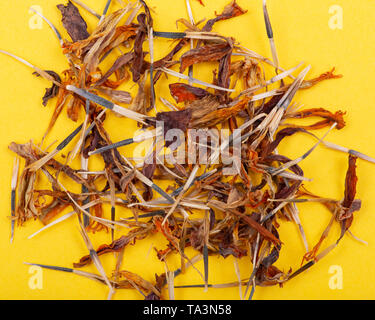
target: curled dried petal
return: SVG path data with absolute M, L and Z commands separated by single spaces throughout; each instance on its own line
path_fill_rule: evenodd
M 69 1 L 67 5 L 65 6 L 61 4 L 56 6 L 60 11 L 62 15 L 62 21 L 65 28 L 74 42 L 81 40 L 87 39 L 90 35 L 87 31 L 87 25 L 86 23 L 80 14 L 78 8 Z

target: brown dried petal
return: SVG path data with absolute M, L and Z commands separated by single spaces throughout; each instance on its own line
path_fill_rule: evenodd
M 301 128 L 292 128 L 288 127 L 283 129 L 278 132 L 273 142 L 271 143 L 264 149 L 262 157 L 264 157 L 268 155 L 274 151 L 278 146 L 281 141 L 286 137 L 293 135 L 298 132 L 306 132 L 306 130 Z
M 152 163 L 145 164 L 142 169 L 142 171 L 143 175 L 147 177 L 148 179 L 152 180 L 154 173 L 156 169 L 156 165 L 155 152 L 153 154 L 153 159 Z
M 62 22 L 64 27 L 70 35 L 71 39 L 75 42 L 86 39 L 90 36 L 87 30 L 87 25 L 86 23 L 80 14 L 78 8 L 69 1 L 67 5 L 65 6 L 61 4 L 56 7 L 61 11 L 62 17 Z
M 99 90 L 106 95 L 110 97 L 112 101 L 119 103 L 129 104 L 132 102 L 132 98 L 129 92 L 124 91 L 120 90 L 115 90 L 101 87 Z
M 265 161 L 277 161 L 282 163 L 286 163 L 292 161 L 292 160 L 285 156 L 281 155 L 270 155 L 265 158 Z M 291 166 L 289 169 L 294 173 L 298 175 L 303 176 L 304 174 L 302 169 L 296 164 L 296 165 Z
M 230 82 L 230 69 L 231 61 L 232 49 L 230 49 L 229 52 L 220 59 L 218 75 L 218 80 L 217 82 L 218 86 L 225 88 L 229 88 Z M 221 94 L 228 94 L 226 93 L 222 93 L 224 92 L 220 91 Z
M 94 84 L 97 86 L 99 86 L 106 82 L 106 81 L 115 71 L 128 64 L 132 61 L 134 57 L 134 53 L 132 51 L 121 56 L 116 60 L 112 66 L 103 76 L 99 81 Z
M 120 179 L 120 183 L 121 189 L 125 194 L 125 191 L 130 182 L 135 178 L 135 173 L 136 172 L 132 171 L 125 175 Z
M 201 88 L 195 87 L 182 83 L 174 83 L 169 85 L 169 88 L 172 96 L 176 101 L 177 103 L 184 102 L 189 102 L 201 99 L 211 94 L 209 92 Z
M 182 73 L 189 67 L 197 63 L 203 62 L 214 61 L 218 61 L 228 54 L 232 49 L 229 44 L 225 42 L 225 43 L 216 44 L 212 44 L 196 48 L 189 51 L 182 55 L 181 59 L 180 72 Z
M 143 44 L 146 38 L 147 32 L 146 19 L 146 15 L 143 13 L 137 16 L 140 27 L 138 30 L 134 44 L 134 58 L 133 63 L 131 69 L 133 76 L 133 80 L 134 82 L 138 82 L 142 74 L 144 73 L 143 66 L 144 57 Z
M 170 129 L 179 129 L 185 132 L 190 122 L 192 113 L 190 109 L 186 109 L 179 111 L 161 112 L 156 115 L 156 120 L 160 122 L 163 122 L 164 128 L 164 134 L 166 135 Z M 165 146 L 166 144 L 166 147 L 170 146 L 174 141 L 166 141 Z
M 234 0 L 224 8 L 223 12 L 215 18 L 208 21 L 207 22 L 205 26 L 203 27 L 202 31 L 208 32 L 211 31 L 214 24 L 219 21 L 225 20 L 245 14 L 248 10 L 243 10 L 236 2 L 235 0 Z
M 350 155 L 349 158 L 349 165 L 345 181 L 345 194 L 342 206 L 346 208 L 350 208 L 355 198 L 356 192 L 356 186 L 358 179 L 356 175 L 356 159 L 358 159 L 354 156 Z
M 43 105 L 46 106 L 49 100 L 57 96 L 59 92 L 59 88 L 54 82 L 51 88 L 47 88 L 45 94 L 42 99 L 43 101 Z M 54 78 L 57 82 L 61 83 L 61 79 L 59 75 L 56 72 L 48 70 L 45 70 L 45 72 Z M 41 76 L 36 72 L 32 73 L 38 77 Z
M 97 255 L 99 256 L 106 253 L 111 252 L 118 252 L 123 248 L 129 243 L 131 239 L 127 236 L 123 236 L 118 239 L 114 240 L 111 244 L 107 245 L 108 244 L 101 245 L 96 251 Z M 91 259 L 90 255 L 86 255 L 80 259 L 78 263 L 73 263 L 74 268 L 79 268 L 84 266 L 90 263 Z
M 242 258 L 240 257 L 246 256 L 247 252 L 246 250 L 234 245 L 234 244 L 229 245 L 225 245 L 221 243 L 219 245 L 219 252 L 222 257 L 223 255 L 223 258 L 226 258 L 231 255 L 237 258 Z
M 333 114 L 333 113 L 323 108 L 310 108 L 312 109 L 307 109 L 299 111 L 293 114 L 292 117 L 297 118 L 317 117 L 321 117 L 325 119 L 325 120 L 316 123 L 312 125 L 306 126 L 300 126 L 301 128 L 310 129 L 319 129 L 325 126 L 329 126 L 336 122 L 337 124 L 336 128 L 341 129 L 345 126 L 345 122 L 343 117 L 345 113 L 339 110 Z

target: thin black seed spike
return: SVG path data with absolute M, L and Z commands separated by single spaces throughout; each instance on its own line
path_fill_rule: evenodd
M 114 221 L 115 221 L 115 208 L 113 205 L 111 208 L 111 220 Z M 111 237 L 113 243 L 114 240 L 114 229 L 111 229 Z
M 317 147 L 320 144 L 324 141 L 325 137 L 329 134 L 332 129 L 336 127 L 337 123 L 335 122 L 328 130 L 324 135 L 316 144 L 300 157 L 285 164 L 278 168 L 274 169 L 272 173 L 273 175 L 276 174 L 280 173 L 291 166 L 296 164 L 307 158 Z
M 210 175 L 214 172 L 210 171 L 208 172 L 207 172 L 203 174 L 202 175 L 197 177 L 196 180 L 196 181 L 200 181 L 210 176 Z
M 86 106 L 85 111 L 87 115 L 89 114 L 90 110 L 90 100 L 87 99 L 86 102 Z
M 253 296 L 255 292 L 255 285 L 253 285 L 250 293 L 249 298 L 248 300 L 252 300 Z
M 76 87 L 73 88 L 73 86 L 67 86 L 67 89 L 72 91 L 85 98 L 106 108 L 111 110 L 113 109 L 115 104 L 112 102 L 106 99 L 89 92 L 89 91 L 84 90 Z
M 14 235 L 15 223 L 14 216 L 15 218 L 16 201 L 16 192 L 17 191 L 13 190 L 11 192 L 11 218 L 12 216 L 11 225 L 11 242 L 13 241 Z
M 105 7 L 103 11 L 102 18 L 104 15 L 105 17 L 109 9 L 110 3 L 111 5 L 112 0 L 108 0 Z
M 190 188 L 193 183 L 197 181 L 200 181 L 208 177 L 212 174 L 212 171 L 210 171 L 203 174 L 202 175 L 195 178 L 192 183 L 189 187 Z M 171 193 L 171 196 L 174 197 L 180 194 L 183 189 L 183 186 L 182 186 L 178 188 Z
M 49 81 L 53 82 L 53 83 L 59 87 L 62 87 L 62 84 L 54 79 L 50 74 L 43 70 L 33 65 L 29 62 L 24 59 L 17 56 L 9 52 L 0 49 L 0 53 L 2 53 L 13 58 L 14 59 L 18 61 L 35 70 L 37 74 L 38 74 Z
M 77 0 L 70 0 L 80 6 L 86 10 L 94 16 L 99 19 L 101 18 L 101 16 L 93 10 L 83 3 L 81 1 Z
M 151 63 L 150 66 L 150 82 L 151 96 L 151 100 L 152 108 L 155 108 L 155 103 L 156 97 L 154 83 L 153 77 L 154 67 L 153 63 Z
M 110 5 L 112 1 L 113 0 L 108 0 L 106 4 L 102 14 L 99 20 L 99 24 L 103 23 L 102 22 L 105 18 L 108 11 Z
M 114 293 L 112 285 L 108 278 L 101 262 L 96 251 L 94 249 L 90 239 L 87 234 L 86 230 L 84 229 L 82 224 L 80 222 L 80 232 L 87 248 L 89 250 L 89 254 L 97 269 L 104 280 L 110 291 L 109 292 L 108 299 L 110 299 Z
M 33 8 L 31 6 L 30 9 L 31 10 L 41 17 L 50 27 L 54 32 L 58 39 L 59 39 L 60 43 L 63 43 L 63 39 L 60 33 L 54 25 L 42 14 Z
M 115 221 L 116 214 L 115 203 L 115 195 L 116 197 L 115 185 L 114 181 L 113 181 L 108 172 L 110 170 L 106 169 L 107 182 L 109 186 L 110 192 L 111 213 L 111 221 Z M 114 229 L 111 229 L 111 237 L 112 243 L 114 240 Z
M 152 190 L 153 189 L 161 195 L 169 202 L 172 204 L 176 201 L 175 200 L 163 190 L 158 186 L 153 183 L 151 186 Z
M 92 260 L 94 260 L 96 256 L 97 255 L 95 250 L 94 249 L 90 249 L 89 252 L 89 254 Z
M 174 273 L 174 277 L 179 276 L 177 275 L 181 274 L 182 271 L 180 267 L 179 269 L 175 270 Z
M 190 2 L 189 0 L 186 0 L 186 5 L 190 22 L 193 25 L 195 25 L 195 21 L 193 15 L 191 7 Z M 188 70 L 188 74 L 190 78 L 193 78 L 193 65 L 191 65 Z M 194 47 L 194 43 L 193 39 L 190 39 L 190 49 L 193 49 Z M 191 81 L 189 81 L 189 84 L 191 84 Z
M 115 143 L 110 145 L 108 145 L 90 152 L 90 156 L 91 155 L 102 153 L 112 149 L 116 149 L 116 148 L 128 145 L 134 143 L 134 139 L 133 138 L 129 138 Z
M 100 63 L 104 61 L 114 50 L 116 48 L 112 48 L 105 53 L 103 55 L 100 59 Z
M 300 87 L 306 75 L 309 71 L 311 68 L 311 66 L 307 66 L 304 70 L 303 69 L 299 75 L 290 86 L 290 87 L 285 93 L 281 99 L 277 104 L 277 108 L 284 108 L 285 111 L 293 99 Z
M 161 216 L 165 216 L 166 214 L 167 213 L 163 210 L 159 210 L 151 212 L 145 214 L 139 215 L 138 214 L 138 218 L 146 218 L 155 216 L 159 215 Z M 131 217 L 123 219 L 126 220 L 131 220 L 136 218 L 133 216 Z
M 226 288 L 226 286 L 234 286 L 238 284 L 238 282 L 231 282 L 233 283 L 215 284 L 207 284 L 207 287 L 210 288 Z M 177 285 L 173 287 L 175 288 L 204 288 L 205 286 L 205 284 L 196 284 L 194 285 Z
M 55 156 L 58 153 L 65 148 L 78 133 L 79 133 L 83 126 L 83 123 L 77 128 L 66 138 L 57 146 L 55 150 L 47 154 L 41 158 L 30 165 L 30 170 L 35 171 L 39 169 Z
M 57 271 L 60 271 L 72 273 L 74 272 L 74 269 L 63 267 L 53 266 L 40 264 L 30 263 L 25 262 L 25 264 L 34 266 L 38 266 L 42 268 L 49 269 Z
M 150 71 L 150 92 L 151 104 L 151 108 L 155 109 L 156 112 L 155 102 L 155 98 L 156 96 L 155 92 L 153 76 L 154 68 L 154 39 L 153 30 L 152 26 L 148 26 L 148 31 L 150 58 L 150 68 L 149 73 Z
M 203 249 L 203 254 L 204 268 L 205 282 L 207 288 L 208 276 L 208 248 L 206 244 L 204 244 Z
M 173 197 L 174 197 L 180 194 L 180 193 L 183 189 L 183 186 L 180 187 L 172 192 L 171 195 Z
M 250 288 L 250 286 L 253 281 L 253 279 L 258 269 L 257 267 L 254 267 L 252 272 L 250 276 L 248 281 L 247 282 L 246 286 L 245 295 L 245 297 L 247 293 L 249 288 Z
M 263 8 L 265 24 L 268 38 L 271 39 L 273 39 L 273 32 L 269 16 L 268 11 L 266 5 L 266 1 L 263 1 Z
M 94 120 L 87 129 L 85 133 L 85 137 L 89 134 L 96 124 Z M 104 114 L 106 110 L 104 110 L 98 115 L 97 119 L 101 120 L 100 119 Z
M 350 154 L 364 160 L 368 161 L 372 163 L 375 163 L 375 159 L 371 157 L 353 149 L 349 149 L 345 147 L 329 142 L 325 141 L 323 141 L 323 143 L 326 147 L 346 153 Z M 312 134 L 315 138 L 319 140 L 319 138 Z
M 83 224 L 84 228 L 87 228 L 89 226 L 90 222 L 90 218 L 88 215 L 84 214 L 83 217 Z M 86 102 L 86 106 L 85 111 L 87 116 L 89 115 L 90 111 L 90 104 L 91 104 L 90 100 L 87 99 Z M 82 185 L 81 192 L 83 193 L 87 193 L 89 192 L 88 188 L 84 185 Z M 83 202 L 83 205 L 89 203 L 90 199 L 88 196 Z M 91 128 L 89 132 L 88 133 L 86 129 L 85 136 L 85 137 L 88 135 L 91 130 Z M 85 162 L 85 168 L 81 168 L 87 170 L 87 162 Z M 90 208 L 89 208 L 87 210 L 90 214 Z M 94 121 L 93 123 L 95 123 Z
M 11 193 L 11 206 L 12 216 L 14 216 L 15 208 L 15 199 L 16 195 L 15 190 L 12 190 Z
M 146 124 L 143 120 L 148 117 L 144 115 L 126 108 L 121 107 L 110 101 L 86 90 L 76 87 L 72 85 L 68 85 L 67 84 L 66 89 L 80 96 L 93 102 L 122 115 L 123 116 L 133 119 L 139 122 Z
M 10 243 L 12 243 L 14 238 L 15 221 L 16 209 L 16 191 L 18 179 L 19 165 L 19 159 L 20 158 L 16 157 L 14 162 L 12 175 L 11 180 L 11 232 Z
M 86 229 L 88 227 L 90 223 L 90 219 L 88 215 L 84 214 L 83 217 L 83 224 Z M 81 191 L 83 192 L 81 193 L 87 193 L 89 191 L 85 185 L 82 185 Z M 89 197 L 88 197 L 83 201 L 83 205 L 87 204 L 89 201 Z M 86 209 L 89 211 L 90 209 L 91 208 Z
M 265 218 L 261 219 L 261 221 L 259 222 L 263 223 L 269 219 L 269 218 L 273 217 L 275 213 L 272 212 L 267 215 L 263 217 Z
M 374 163 L 374 159 L 358 151 L 351 149 L 349 149 L 348 153 L 354 156 Z
M 205 286 L 205 284 L 199 284 L 197 285 L 182 285 L 174 286 L 174 288 L 204 288 Z M 215 286 L 212 284 L 207 284 L 208 289 L 209 288 Z
M 274 64 L 276 65 L 276 74 L 278 74 L 278 72 L 279 62 L 277 53 L 274 40 L 274 36 L 270 20 L 266 4 L 266 0 L 263 0 L 263 6 L 264 18 L 266 27 L 267 35 L 269 39 L 272 55 Z M 283 85 L 283 80 L 281 80 L 281 85 Z
M 209 239 L 209 219 L 207 210 L 205 213 L 204 221 L 203 219 L 204 227 L 204 239 L 203 252 L 204 272 L 205 292 L 207 289 L 208 280 L 209 272 L 208 265 L 209 261 L 208 252 L 208 248 L 207 244 Z
M 60 151 L 66 147 L 71 141 L 81 130 L 83 126 L 83 123 L 78 127 L 65 139 L 56 147 L 56 150 Z
M 171 39 L 180 39 L 185 38 L 187 34 L 183 32 L 167 32 L 153 31 L 154 38 L 155 37 L 159 37 Z
M 196 256 L 195 258 L 194 256 L 191 260 L 186 257 L 190 264 L 191 265 L 185 265 L 185 269 L 190 266 L 191 266 L 195 269 L 200 273 L 194 266 L 194 263 L 198 261 L 193 262 L 194 259 L 198 257 Z M 181 274 L 182 272 L 181 268 L 176 269 L 173 273 L 174 273 L 174 277 L 175 277 Z M 165 279 L 163 283 L 163 285 L 166 285 L 167 284 L 167 280 Z M 179 286 L 174 286 L 174 288 L 177 288 L 181 286 Z M 213 285 L 208 285 L 208 287 L 211 286 Z
M 294 272 L 288 279 L 288 281 L 295 277 L 303 272 L 308 269 L 316 263 L 312 260 L 311 261 L 307 263 L 303 266 Z

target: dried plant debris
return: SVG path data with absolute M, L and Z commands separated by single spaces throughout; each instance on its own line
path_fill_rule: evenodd
M 77 42 L 77 41 L 86 39 L 90 36 L 87 30 L 87 25 L 86 23 L 80 14 L 78 8 L 74 4 L 69 1 L 66 6 L 62 5 L 58 5 L 57 7 L 60 11 L 62 15 L 62 22 L 64 27 L 69 34 L 73 42 Z
M 240 45 L 237 40 L 212 32 L 215 23 L 247 14 L 234 0 L 220 13 L 203 23 L 194 21 L 189 1 L 186 2 L 190 22 L 182 17 L 178 22 L 186 29 L 182 32 L 154 30 L 153 19 L 158 19 L 143 1 L 125 4 L 118 10 L 111 13 L 111 1 L 105 2 L 102 16 L 79 0 L 56 6 L 61 12 L 63 25 L 71 40 L 63 40 L 59 31 L 43 16 L 60 40 L 62 52 L 67 58 L 68 68 L 59 74 L 50 70 L 46 71 L 4 50 L 0 51 L 33 69 L 37 75 L 53 83 L 43 97 L 43 105 L 56 104 L 42 142 L 52 129 L 65 108 L 69 119 L 77 122 L 82 114 L 86 120 L 64 138 L 58 137 L 59 145 L 52 151 L 32 141 L 21 143 L 12 142 L 8 147 L 16 156 L 11 183 L 11 241 L 14 241 L 14 225 L 21 226 L 28 220 L 40 220 L 45 226 L 28 238 L 58 229 L 58 224 L 74 215 L 78 218 L 80 232 L 89 253 L 81 257 L 72 257 L 73 268 L 36 264 L 44 268 L 72 273 L 98 281 L 108 287 L 108 299 L 119 289 L 134 289 L 146 300 L 175 298 L 175 289 L 189 287 L 214 288 L 239 286 L 240 298 L 252 299 L 257 286 L 282 285 L 311 267 L 336 247 L 350 230 L 362 202 L 357 198 L 357 159 L 375 162 L 374 158 L 324 140 L 329 131 L 346 127 L 345 112 L 328 110 L 322 107 L 303 109 L 293 101 L 297 91 L 307 89 L 324 80 L 340 78 L 333 69 L 308 80 L 309 65 L 297 73 L 302 63 L 286 71 L 278 57 L 265 0 L 258 10 L 263 10 L 272 56 L 270 60 Z M 323 146 L 348 154 L 349 160 L 343 200 L 325 198 L 308 191 L 305 185 L 309 179 L 302 170 L 303 160 L 317 148 Z M 169 243 L 165 248 L 156 248 L 155 253 L 166 271 L 150 279 L 121 268 L 122 259 L 126 258 L 125 248 L 157 233 Z M 330 211 L 332 217 L 315 246 L 309 249 L 296 204 L 318 202 Z M 296 270 L 287 267 L 286 271 L 277 266 L 279 256 L 287 251 L 278 231 L 280 220 L 294 221 L 297 225 L 306 248 L 306 254 L 295 259 Z M 233 257 L 236 279 L 231 283 L 211 284 L 209 269 L 212 256 Z M 297 134 L 307 134 L 319 141 L 294 161 L 276 149 L 289 137 Z M 112 141 L 111 132 L 120 128 L 105 129 L 106 113 L 114 112 L 125 125 L 134 120 L 143 132 L 119 141 Z M 183 274 L 190 265 L 202 279 L 202 284 L 174 285 L 176 277 Z M 154 44 L 161 37 L 173 40 L 172 50 L 163 58 L 154 61 Z M 147 141 L 151 142 L 146 154 L 141 158 L 122 153 L 120 147 Z M 111 240 L 94 249 L 89 238 L 102 231 L 111 233 Z M 118 259 L 110 274 L 105 271 L 100 259 L 112 252 Z M 177 254 L 181 259 L 181 268 L 171 272 L 166 263 L 166 258 Z M 207 82 L 198 79 L 202 65 L 212 67 L 213 81 Z M 158 84 L 165 85 L 167 77 L 173 103 L 159 96 Z M 98 19 L 98 25 L 88 27 L 79 10 L 86 10 Z M 333 244 L 324 244 L 336 222 L 342 230 Z M 239 259 L 248 259 L 250 274 L 242 279 L 238 264 Z M 103 168 L 99 171 L 89 171 L 91 156 L 103 159 Z M 101 63 L 110 53 L 115 56 L 114 62 L 105 70 Z M 79 269 L 93 262 L 99 274 L 84 272 Z M 134 97 L 120 86 L 127 83 L 139 90 Z M 68 191 L 67 180 L 80 186 L 81 193 Z M 63 164 L 56 156 L 63 151 L 70 154 Z M 77 156 L 82 164 L 79 170 L 70 165 Z M 40 187 L 38 181 L 42 175 L 51 187 Z M 122 217 L 118 207 L 127 208 L 131 216 Z M 312 118 L 313 124 L 299 124 L 298 119 Z M 187 247 L 197 251 L 196 257 L 188 257 Z M 171 110 L 167 112 L 156 103 L 159 99 Z M 203 259 L 204 269 L 200 271 L 194 264 Z M 323 128 L 328 130 L 323 136 L 312 131 Z M 150 45 L 149 52 L 144 50 L 144 42 Z M 97 181 L 106 182 L 98 189 Z M 168 187 L 161 188 L 160 180 Z M 69 208 L 69 213 L 58 216 Z M 270 89 L 273 83 L 278 89 Z

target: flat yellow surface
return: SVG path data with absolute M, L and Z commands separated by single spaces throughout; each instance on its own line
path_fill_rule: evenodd
M 288 69 L 302 61 L 312 66 L 308 79 L 336 67 L 337 72 L 344 75 L 343 79 L 326 81 L 310 90 L 297 94 L 295 100 L 307 107 L 324 107 L 333 111 L 340 109 L 347 112 L 345 128 L 331 133 L 326 140 L 375 156 L 374 104 L 375 94 L 373 79 L 375 68 L 374 54 L 375 44 L 374 24 L 375 4 L 373 0 L 334 0 L 269 0 L 268 4 L 281 66 Z M 16 228 L 14 244 L 10 244 L 10 188 L 11 172 L 14 156 L 7 148 L 11 141 L 24 143 L 31 139 L 39 143 L 53 111 L 55 99 L 43 108 L 41 98 L 49 83 L 32 75 L 29 68 L 6 56 L 0 54 L 0 103 L 1 107 L 0 126 L 1 176 L 0 183 L 0 206 L 2 214 L 0 221 L 0 299 L 104 299 L 109 291 L 104 285 L 71 274 L 45 270 L 42 274 L 42 289 L 30 287 L 31 269 L 22 262 L 31 262 L 70 267 L 88 252 L 78 231 L 78 223 L 73 217 L 28 241 L 28 236 L 43 226 L 39 221 L 28 221 L 22 228 Z M 375 165 L 358 160 L 358 196 L 363 202 L 361 211 L 356 213 L 351 230 L 355 235 L 368 242 L 367 247 L 346 235 L 338 248 L 306 273 L 289 282 L 283 287 L 257 288 L 253 299 L 375 299 L 375 232 Z M 62 1 L 54 0 L 1 0 L 0 5 L 0 48 L 18 55 L 43 69 L 60 72 L 68 66 L 56 39 L 48 25 L 42 24 L 42 29 L 36 28 L 28 8 L 33 5 L 39 6 L 67 39 L 56 5 Z M 305 185 L 314 192 L 338 199 L 343 198 L 345 174 L 347 167 L 347 155 L 320 146 L 302 165 L 306 176 L 315 180 Z M 249 11 L 246 15 L 216 24 L 214 30 L 234 37 L 245 46 L 265 56 L 271 56 L 264 25 L 261 0 L 252 1 L 238 0 L 238 4 Z M 154 274 L 164 272 L 164 265 L 157 261 L 152 245 L 162 249 L 166 242 L 156 236 L 149 240 L 141 241 L 125 250 L 124 268 L 138 273 L 151 282 Z M 300 265 L 304 250 L 297 228 L 292 222 L 281 221 L 280 236 L 284 243 L 277 266 L 286 271 L 291 267 L 295 271 Z M 148 4 L 153 10 L 155 29 L 162 31 L 176 31 L 176 19 L 187 16 L 184 0 L 148 0 Z M 300 204 L 300 214 L 310 247 L 315 244 L 329 221 L 331 214 L 321 205 Z M 206 293 L 201 289 L 176 289 L 176 299 L 239 299 L 238 288 L 210 289 Z M 221 283 L 237 281 L 232 258 L 210 258 L 210 283 Z M 293 158 L 298 157 L 316 142 L 305 135 L 297 135 L 281 143 L 279 152 Z M 215 11 L 220 13 L 229 0 L 204 0 L 205 8 L 195 0 L 191 0 L 196 21 L 213 17 Z M 114 141 L 130 137 L 135 127 L 126 120 L 110 115 L 106 124 Z M 68 119 L 64 110 L 46 144 L 67 136 L 77 125 Z M 332 5 L 341 6 L 343 15 L 342 29 L 331 29 L 333 12 L 329 10 Z M 329 272 L 332 265 L 342 269 L 342 290 L 328 286 L 333 275 Z M 186 274 L 175 279 L 177 285 L 203 282 L 192 268 Z M 115 299 L 142 299 L 135 290 L 123 290 L 116 293 Z M 171 47 L 170 41 L 160 40 L 155 48 L 156 58 L 164 55 Z M 110 233 L 99 233 L 90 236 L 95 246 L 110 242 Z M 246 256 L 239 260 L 242 277 L 248 277 L 252 267 Z M 101 258 L 108 275 L 112 272 L 115 260 L 114 256 L 110 254 Z M 105 0 L 84 0 L 87 5 L 99 12 L 104 8 Z M 80 9 L 91 31 L 97 22 L 96 18 Z M 159 95 L 172 101 L 164 81 L 157 88 Z M 340 233 L 336 226 L 325 245 L 332 243 Z M 179 267 L 179 259 L 168 261 L 170 269 Z M 83 270 L 96 272 L 95 266 L 90 265 Z M 195 75 L 203 80 L 210 80 L 208 72 L 206 77 Z M 79 186 L 68 186 L 77 191 Z M 203 269 L 202 263 L 197 263 L 198 268 Z M 315 132 L 321 136 L 325 131 Z

